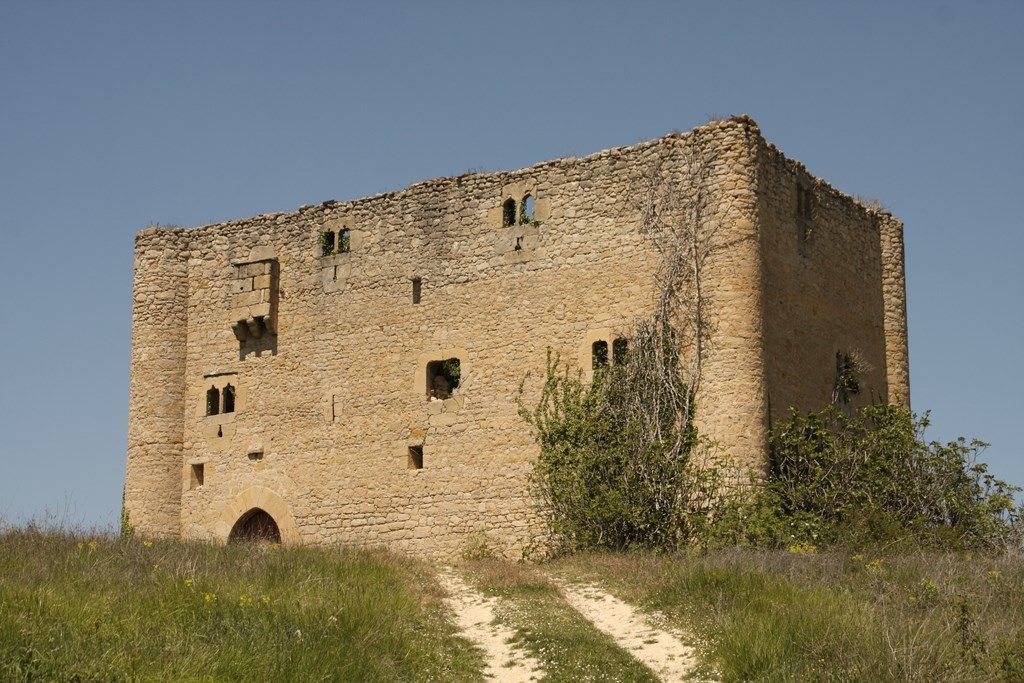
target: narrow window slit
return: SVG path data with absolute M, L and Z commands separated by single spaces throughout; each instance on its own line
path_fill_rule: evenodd
M 534 198 L 528 193 L 522 200 L 520 211 L 520 224 L 529 224 L 534 222 Z
M 604 340 L 598 340 L 593 343 L 592 348 L 592 368 L 604 367 L 608 365 L 609 355 L 608 342 Z
M 335 245 L 335 233 L 332 231 L 328 231 L 321 234 L 322 256 L 328 256 L 334 253 Z
M 408 446 L 408 453 L 407 468 L 415 470 L 423 469 L 423 446 L 421 445 Z
M 216 415 L 220 412 L 219 410 L 220 392 L 214 387 L 210 387 L 206 393 L 206 415 L 211 416 Z
M 412 304 L 419 304 L 421 300 L 421 287 L 422 283 L 421 278 L 412 278 Z
M 235 388 L 229 383 L 222 391 L 222 413 L 233 413 L 235 409 Z
M 624 338 L 616 338 L 613 343 L 613 363 L 616 365 L 625 365 L 628 361 L 628 340 Z
M 516 222 L 516 203 L 514 199 L 510 198 L 503 203 L 503 226 L 508 227 L 514 225 Z
M 193 489 L 203 486 L 204 482 L 204 464 L 198 463 L 200 464 L 192 464 L 191 469 L 190 488 Z

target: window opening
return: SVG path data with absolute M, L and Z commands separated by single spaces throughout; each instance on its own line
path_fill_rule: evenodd
M 534 198 L 528 194 L 522 199 L 520 218 L 520 223 L 527 224 L 534 222 Z
M 592 348 L 592 367 L 596 369 L 596 368 L 608 365 L 608 342 L 604 340 L 598 340 L 593 343 Z
M 190 489 L 194 489 L 203 486 L 204 482 L 204 464 L 192 464 L 191 468 Z
M 408 453 L 407 468 L 415 470 L 423 469 L 423 445 L 408 446 Z
M 628 361 L 628 339 L 622 338 L 616 338 L 613 343 L 613 363 L 616 365 L 625 365 Z
M 350 250 L 350 229 L 344 228 L 339 232 L 338 249 L 338 253 L 348 253 Z
M 261 451 L 252 451 L 247 454 L 248 459 L 254 462 L 258 461 L 263 460 L 265 454 Z
M 222 391 L 222 413 L 233 413 L 235 409 L 235 389 L 231 384 L 227 384 Z
M 210 387 L 206 393 L 206 415 L 210 416 L 219 414 L 219 408 L 220 392 L 214 387 Z
M 421 278 L 412 278 L 412 304 L 419 304 L 421 300 Z
M 514 225 L 516 222 L 516 204 L 514 199 L 510 198 L 503 203 L 503 226 L 508 227 Z
M 452 393 L 458 388 L 461 377 L 461 367 L 459 358 L 451 358 L 444 360 L 432 361 L 427 364 L 426 372 L 428 400 L 444 400 L 451 397 Z
M 519 251 L 522 250 L 522 237 L 517 237 L 514 249 L 515 251 Z
M 322 256 L 328 256 L 333 254 L 335 246 L 335 233 L 331 231 L 322 233 L 321 238 Z

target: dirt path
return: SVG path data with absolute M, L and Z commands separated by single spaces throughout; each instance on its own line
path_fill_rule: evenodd
M 440 582 L 449 595 L 446 601 L 455 614 L 457 622 L 465 637 L 483 650 L 486 661 L 485 677 L 491 680 L 511 683 L 524 681 L 539 680 L 543 674 L 540 663 L 522 649 L 510 643 L 514 635 L 513 630 L 495 621 L 495 611 L 496 599 L 486 597 L 475 590 L 452 570 L 446 568 L 439 572 Z
M 641 613 L 630 605 L 592 585 L 575 585 L 559 581 L 559 586 L 569 603 L 600 630 L 612 637 L 618 645 L 656 673 L 663 681 L 679 681 L 693 675 L 698 662 L 694 649 L 683 642 L 678 635 L 654 625 Z

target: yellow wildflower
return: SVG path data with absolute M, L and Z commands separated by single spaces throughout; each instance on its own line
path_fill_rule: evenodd
M 269 605 L 270 603 L 270 596 L 268 595 L 264 595 L 261 597 L 261 601 L 263 605 Z
M 149 540 L 144 540 L 142 543 L 143 547 L 148 548 L 153 546 L 153 541 Z
M 801 543 L 791 544 L 788 549 L 789 553 L 800 554 L 816 554 L 817 550 L 816 546 L 807 542 Z
M 190 588 L 192 587 L 194 582 L 192 578 L 185 578 L 183 582 L 186 587 Z
M 212 593 L 204 593 L 203 599 L 205 603 L 209 604 L 217 601 L 217 595 Z
M 239 596 L 239 605 L 243 607 L 250 605 L 253 602 L 249 596 L 243 594 Z

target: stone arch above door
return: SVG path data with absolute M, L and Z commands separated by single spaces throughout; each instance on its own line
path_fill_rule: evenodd
M 261 509 L 271 516 L 277 524 L 283 544 L 297 544 L 301 542 L 301 536 L 287 505 L 273 490 L 258 486 L 247 489 L 226 506 L 215 524 L 214 532 L 217 539 L 222 542 L 227 542 L 232 529 L 241 518 L 255 508 Z

